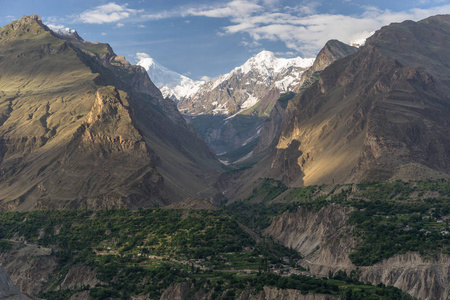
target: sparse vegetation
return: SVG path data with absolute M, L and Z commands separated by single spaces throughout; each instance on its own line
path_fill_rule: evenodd
M 355 225 L 354 236 L 360 240 L 358 246 L 350 256 L 351 260 L 357 265 L 371 265 L 397 254 L 405 253 L 409 251 L 418 252 L 424 256 L 432 256 L 437 250 L 450 255 L 450 183 L 446 180 L 430 180 L 414 182 L 369 182 L 358 184 L 353 191 L 353 185 L 340 185 L 333 187 L 329 193 L 323 193 L 324 186 L 314 186 L 292 189 L 283 199 L 279 199 L 279 195 L 287 189 L 282 183 L 269 179 L 265 179 L 253 190 L 253 194 L 246 200 L 229 205 L 228 209 L 233 213 L 240 216 L 240 220 L 248 226 L 255 229 L 262 229 L 270 225 L 272 218 L 287 211 L 293 211 L 300 206 L 316 210 L 333 203 L 345 206 L 350 206 L 357 209 L 350 214 L 349 225 Z M 251 201 L 258 198 L 258 202 Z

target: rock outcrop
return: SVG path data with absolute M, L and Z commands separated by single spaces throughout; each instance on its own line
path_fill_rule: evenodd
M 293 213 L 286 212 L 273 220 L 270 226 L 264 230 L 264 234 L 274 237 L 277 241 L 286 246 L 297 250 L 304 258 L 302 263 L 309 267 L 312 272 L 321 276 L 328 276 L 329 270 L 333 271 L 344 270 L 348 271 L 355 268 L 348 256 L 356 245 L 356 241 L 352 238 L 352 228 L 347 225 L 348 214 L 353 209 L 349 207 L 343 207 L 336 205 L 329 205 L 317 211 L 303 207 L 300 207 Z
M 337 60 L 357 52 L 358 48 L 345 44 L 337 40 L 329 40 L 325 45 L 318 54 L 312 66 L 301 75 L 301 78 L 299 83 L 295 90 L 296 92 L 300 92 L 304 90 L 310 86 L 318 79 L 320 72 Z
M 407 292 L 416 298 L 424 300 L 447 299 L 450 292 L 450 256 L 437 253 L 433 258 L 426 258 L 422 257 L 417 253 L 408 253 L 401 255 L 396 255 L 373 266 L 360 268 L 360 280 L 364 282 L 369 282 L 373 284 L 383 283 L 387 285 L 392 285 Z
M 49 280 L 58 264 L 55 257 L 51 255 L 51 249 L 41 247 L 33 244 L 29 244 L 22 247 L 17 247 L 10 251 L 4 253 L 0 253 L 0 264 L 10 276 L 12 281 L 23 293 L 30 295 L 34 295 L 38 294 Z

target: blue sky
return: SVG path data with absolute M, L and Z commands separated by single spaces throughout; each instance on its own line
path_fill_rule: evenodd
M 326 41 L 334 38 L 348 43 L 365 37 L 382 26 L 408 19 L 419 20 L 435 14 L 450 14 L 450 0 L 383 0 L 379 1 L 369 0 L 312 0 L 308 1 L 296 0 L 233 0 L 229 1 L 199 0 L 137 0 L 121 1 L 85 0 L 0 0 L 0 27 L 24 15 L 39 14 L 45 24 L 58 28 L 67 27 L 74 29 L 87 41 L 96 41 L 109 43 L 118 55 L 125 55 L 130 62 L 136 63 L 136 53 L 146 53 L 164 66 L 194 79 L 199 79 L 203 76 L 214 77 L 227 72 L 246 61 L 249 57 L 262 50 L 272 51 L 283 57 L 314 57 Z

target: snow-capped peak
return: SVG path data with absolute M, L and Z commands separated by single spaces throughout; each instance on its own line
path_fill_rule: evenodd
M 279 58 L 271 51 L 264 50 L 258 53 L 249 59 L 242 65 L 234 69 L 229 73 L 221 76 L 211 85 L 210 89 L 214 89 L 222 83 L 237 74 L 246 74 L 253 72 L 255 76 L 259 76 L 267 78 L 273 78 L 280 74 L 287 72 L 289 68 L 294 69 L 292 68 L 306 69 L 313 65 L 315 58 L 304 58 L 298 57 L 287 59 L 289 58 Z M 294 83 L 294 76 L 289 76 L 288 81 L 290 82 L 281 82 L 276 86 L 282 87 L 281 90 L 285 90 Z
M 137 65 L 144 67 L 153 83 L 160 89 L 164 97 L 168 97 L 176 101 L 189 97 L 197 92 L 201 85 L 205 83 L 204 81 L 195 81 L 163 66 L 158 63 L 146 53 L 137 53 L 136 57 L 138 61 Z
M 61 38 L 66 39 L 74 39 L 78 40 L 83 41 L 83 40 L 78 34 L 76 30 L 66 27 L 59 25 L 57 25 L 47 24 L 47 28 L 48 26 L 52 31 L 55 34 Z
M 63 35 L 73 35 L 77 33 L 77 31 L 73 29 L 67 28 L 68 27 L 61 29 L 60 28 L 57 32 L 58 34 Z
M 251 71 L 255 72 L 255 71 L 262 75 L 266 75 L 270 76 L 274 73 L 279 73 L 285 70 L 290 67 L 296 67 L 305 69 L 310 67 L 314 62 L 314 58 L 305 58 L 298 57 L 289 59 L 287 58 L 277 58 L 273 52 L 264 50 L 260 52 L 246 61 L 243 65 L 234 69 L 231 73 L 236 72 L 240 72 L 245 74 Z

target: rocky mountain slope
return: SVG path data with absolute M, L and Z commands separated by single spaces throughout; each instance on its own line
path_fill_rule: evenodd
M 300 80 L 294 90 L 295 93 L 300 93 L 316 81 L 321 71 L 330 65 L 330 64 L 339 59 L 356 52 L 357 48 L 343 43 L 337 40 L 329 40 L 318 54 L 314 61 L 313 65 L 301 74 Z M 277 142 L 280 136 L 282 127 L 284 126 L 287 121 L 284 117 L 284 113 L 290 102 L 289 101 L 296 95 L 293 93 L 288 93 L 281 97 L 280 97 L 272 110 L 268 119 L 266 119 L 261 130 L 260 139 L 257 146 L 253 150 L 252 155 L 264 155 L 275 145 L 271 145 Z
M 123 57 L 118 57 L 107 44 L 85 42 L 76 36 L 55 34 L 44 25 L 38 16 L 34 15 L 11 23 L 0 29 L 0 170 L 1 208 L 6 209 L 18 209 L 22 210 L 57 207 L 137 207 L 168 204 L 190 196 L 210 197 L 216 194 L 209 181 L 219 168 L 219 164 L 204 142 L 186 123 L 173 102 L 164 100 L 159 90 L 155 87 L 142 67 L 130 65 Z
M 285 122 L 271 158 L 255 168 L 263 173 L 258 177 L 274 177 L 294 186 L 369 180 L 403 179 L 446 176 L 450 171 L 450 141 L 449 136 L 450 93 L 448 64 L 449 54 L 447 50 L 450 44 L 450 16 L 437 16 L 418 22 L 409 21 L 384 27 L 367 40 L 366 45 L 354 54 L 338 60 L 322 71 L 315 82 L 301 94 L 291 100 L 286 110 Z
M 318 54 L 312 66 L 305 71 L 301 76 L 299 83 L 294 90 L 295 92 L 299 92 L 305 89 L 314 83 L 317 79 L 321 71 L 330 65 L 335 61 L 339 59 L 347 56 L 356 52 L 357 52 L 358 48 L 353 46 L 348 45 L 337 40 L 329 40 L 325 45 Z
M 299 57 L 290 59 L 278 58 L 271 51 L 262 51 L 229 73 L 221 76 L 215 80 L 207 82 L 194 95 L 179 102 L 178 109 L 189 118 L 190 122 L 203 137 L 210 147 L 225 161 L 232 162 L 238 160 L 248 154 L 257 143 L 263 122 L 269 115 L 277 100 L 281 94 L 293 90 L 299 83 L 301 74 L 312 65 L 314 59 L 303 59 Z

